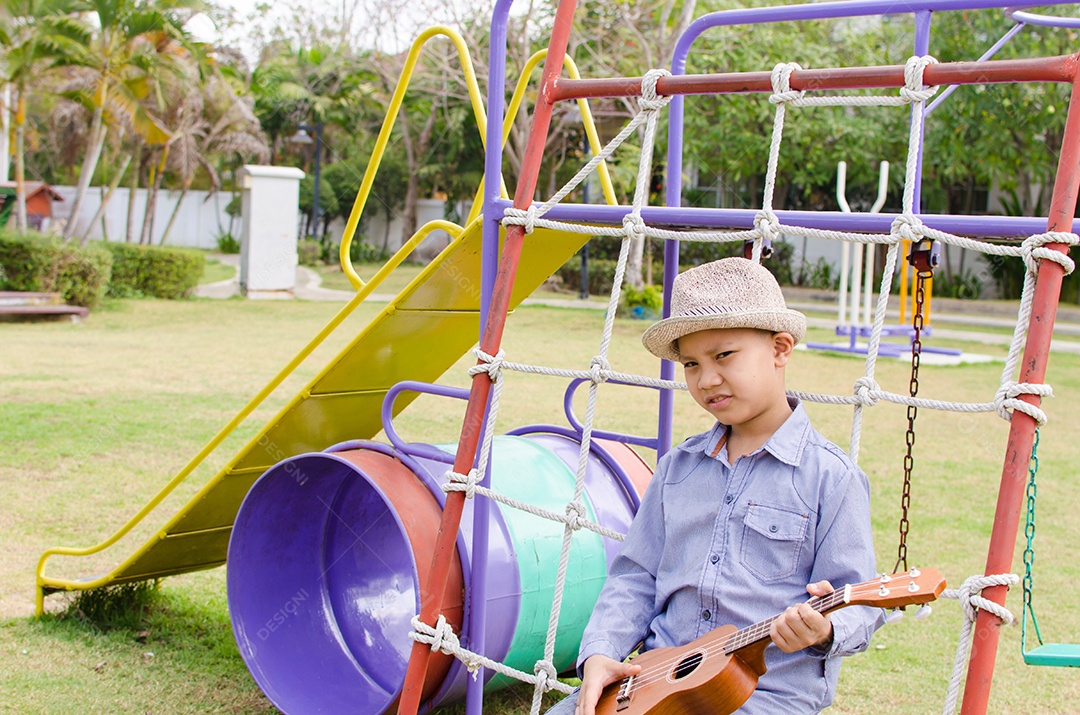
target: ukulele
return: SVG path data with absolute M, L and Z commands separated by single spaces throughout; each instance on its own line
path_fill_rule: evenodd
M 633 663 L 642 667 L 641 672 L 605 687 L 596 707 L 596 715 L 728 715 L 741 707 L 757 687 L 758 678 L 765 673 L 764 651 L 770 640 L 770 625 L 779 615 L 739 630 L 730 625 L 722 626 L 681 647 L 666 647 L 648 651 L 633 659 Z M 945 581 L 937 571 L 913 569 L 907 572 L 881 576 L 868 582 L 846 586 L 823 596 L 810 598 L 808 604 L 822 614 L 853 605 L 894 608 L 934 601 L 946 587 Z

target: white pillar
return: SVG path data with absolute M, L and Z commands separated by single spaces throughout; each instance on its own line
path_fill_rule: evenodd
M 299 181 L 306 175 L 300 169 L 287 167 L 244 165 L 239 174 L 242 191 L 242 221 L 240 283 L 241 292 L 248 298 L 259 299 L 289 298 L 293 296 L 298 261 L 297 246 L 297 231 L 299 216 Z

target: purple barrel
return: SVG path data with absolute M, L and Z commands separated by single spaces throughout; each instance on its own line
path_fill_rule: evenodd
M 418 612 L 445 496 L 441 488 L 450 466 L 435 458 L 429 444 L 418 459 L 376 442 L 356 442 L 336 451 L 295 456 L 270 468 L 249 491 L 236 518 L 229 547 L 228 596 L 234 631 L 242 655 L 255 680 L 277 708 L 287 713 L 385 713 L 396 708 L 411 648 L 410 619 Z M 561 543 L 562 525 L 501 505 L 490 510 L 487 586 L 485 655 L 531 672 L 533 661 L 541 656 L 557 559 L 549 555 Z M 580 445 L 572 434 L 552 427 L 518 429 L 521 436 L 496 437 L 492 454 L 492 486 L 499 491 L 561 513 L 572 492 Z M 586 501 L 590 517 L 619 532 L 626 529 L 639 502 L 648 468 L 627 446 L 596 441 L 591 447 L 586 475 Z M 617 545 L 584 529 L 576 533 L 559 627 L 558 669 L 572 668 L 577 643 Z M 467 501 L 443 612 L 458 633 L 467 632 L 471 554 L 472 500 Z M 460 661 L 441 655 L 431 659 L 423 696 L 425 709 L 463 698 L 468 675 Z M 488 681 L 488 690 L 506 684 L 500 677 Z M 455 446 L 440 446 L 436 448 L 450 457 Z

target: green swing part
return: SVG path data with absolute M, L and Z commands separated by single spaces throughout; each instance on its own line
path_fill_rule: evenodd
M 1027 488 L 1027 517 L 1025 531 L 1027 543 L 1023 556 L 1025 567 L 1025 574 L 1023 580 L 1023 614 L 1021 624 L 1021 648 L 1025 664 L 1035 666 L 1068 667 L 1080 667 L 1080 644 L 1044 643 L 1032 603 L 1035 523 L 1035 510 L 1037 490 L 1036 477 L 1038 470 L 1037 448 L 1039 441 L 1039 432 L 1036 428 L 1029 468 L 1029 478 Z M 1038 646 L 1027 650 L 1027 622 L 1029 612 Z

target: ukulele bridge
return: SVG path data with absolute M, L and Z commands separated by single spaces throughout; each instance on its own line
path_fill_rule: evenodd
M 619 690 L 616 699 L 616 711 L 621 711 L 629 707 L 631 699 L 630 693 L 632 689 L 635 676 L 630 676 L 624 681 Z

